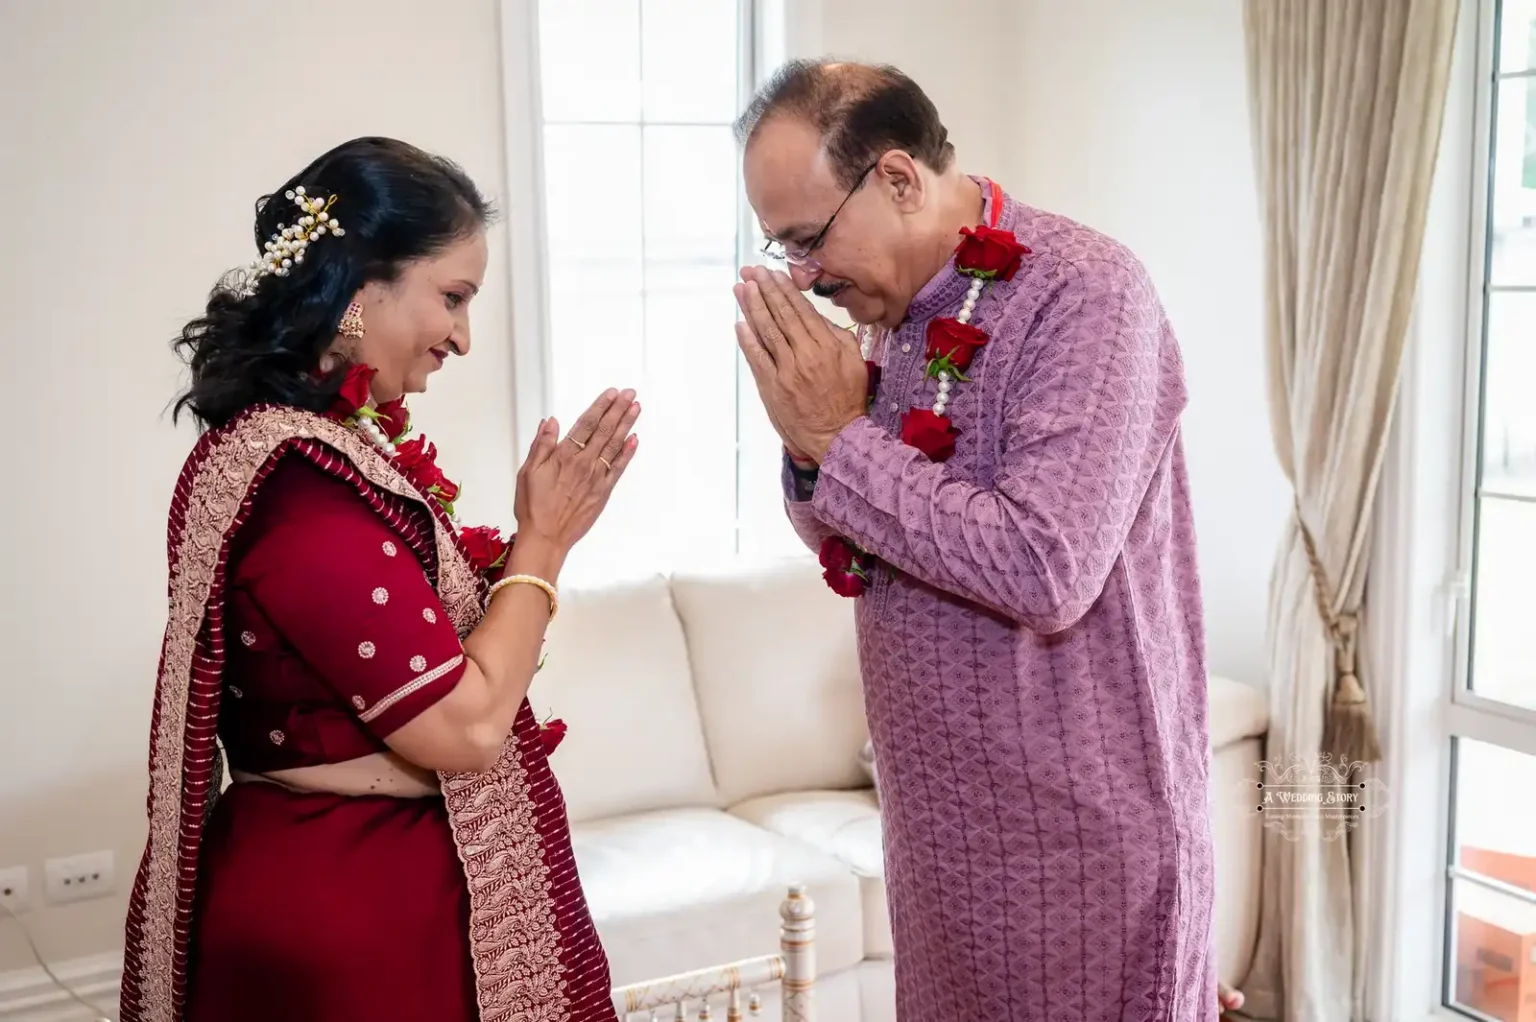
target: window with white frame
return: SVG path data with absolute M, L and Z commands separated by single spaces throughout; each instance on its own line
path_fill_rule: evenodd
M 606 387 L 634 387 L 640 394 L 639 453 L 600 523 L 574 553 L 566 577 L 589 583 L 694 568 L 744 557 L 772 557 L 804 552 L 785 520 L 777 477 L 781 448 L 763 413 L 735 342 L 733 282 L 759 243 L 740 180 L 740 158 L 732 127 L 769 57 L 758 34 L 762 15 L 753 0 L 539 0 L 537 11 L 539 113 L 534 136 L 541 150 L 544 326 L 543 393 L 564 427 Z
M 1452 770 L 1444 1002 L 1472 1018 L 1525 1019 L 1536 1001 L 1536 683 L 1536 597 L 1536 403 L 1530 396 L 1536 377 L 1536 0 L 1504 0 L 1487 5 L 1479 80 L 1478 179 L 1487 185 L 1475 190 L 1471 346 L 1461 562 L 1470 567 L 1470 596 L 1459 631 L 1456 681 L 1452 698 Z

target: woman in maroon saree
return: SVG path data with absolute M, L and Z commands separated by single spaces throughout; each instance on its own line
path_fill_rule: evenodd
M 403 401 L 450 357 L 469 353 L 468 305 L 485 276 L 488 206 L 457 166 L 390 139 L 356 139 L 321 157 L 257 207 L 258 264 L 223 281 L 179 340 L 193 374 L 180 404 L 206 427 L 177 484 L 169 521 L 170 608 L 150 737 L 149 839 L 130 900 L 121 1009 L 123 1022 L 476 1020 L 612 1021 L 608 968 L 579 887 L 561 794 L 547 764 L 549 739 L 524 698 L 557 600 L 557 576 L 570 547 L 588 531 L 635 451 L 633 392 L 606 392 L 562 439 L 553 420 L 543 423 L 517 479 L 515 544 L 451 519 L 458 488 L 437 469 L 433 447 L 409 432 Z M 221 745 L 234 783 L 222 793 Z

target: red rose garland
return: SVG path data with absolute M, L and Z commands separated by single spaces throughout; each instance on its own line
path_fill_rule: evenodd
M 917 408 L 903 414 L 901 421 L 901 440 L 926 454 L 932 461 L 943 462 L 953 455 L 959 434 L 946 412 L 954 382 L 970 382 L 964 373 L 974 359 L 976 352 L 988 342 L 988 335 L 969 321 L 987 283 L 994 280 L 1012 280 L 1029 248 L 1019 243 L 1012 232 L 983 225 L 961 230 L 962 240 L 955 253 L 956 272 L 972 279 L 960 312 L 953 318 L 936 318 L 927 325 L 925 377 L 939 381 L 932 409 Z
M 988 342 L 988 334 L 970 323 L 976 304 L 989 281 L 1012 279 L 1030 249 L 1018 242 L 1013 232 L 984 225 L 961 229 L 962 238 L 955 255 L 956 271 L 972 280 L 959 314 L 953 318 L 934 318 L 927 326 L 924 377 L 939 381 L 933 407 L 916 407 L 902 414 L 900 422 L 901 439 L 937 463 L 952 457 L 960 432 L 946 413 L 954 382 L 970 382 L 965 373 L 979 350 Z M 874 557 L 844 538 L 836 535 L 824 540 L 819 554 L 825 581 L 835 592 L 846 597 L 862 596 L 873 573 Z M 869 376 L 869 405 L 872 409 L 881 373 L 879 364 L 867 361 Z M 1000 204 L 994 191 L 994 217 L 1000 212 Z
M 455 514 L 454 504 L 461 492 L 460 486 L 446 477 L 436 463 L 437 449 L 423 436 L 405 440 L 410 430 L 410 416 L 402 398 L 376 408 L 368 406 L 371 384 L 376 371 L 369 366 L 353 365 L 349 369 L 329 414 L 346 425 L 360 428 L 365 419 L 373 428 L 367 432 L 386 441 L 392 448 L 392 464 L 420 492 L 434 498 L 451 520 Z M 494 527 L 462 527 L 458 535 L 463 552 L 478 572 L 487 574 L 503 566 L 510 545 Z
M 393 447 L 392 465 L 420 492 L 435 498 L 451 521 L 454 514 L 454 503 L 461 491 L 459 486 L 447 478 L 436 463 L 437 450 L 423 435 L 409 441 L 404 439 L 410 430 L 410 416 L 402 398 L 374 408 L 369 406 L 371 382 L 376 370 L 366 366 L 354 365 L 349 368 L 329 415 L 344 424 L 364 431 L 378 443 L 380 438 Z M 460 549 L 477 572 L 488 577 L 501 572 L 515 537 L 503 539 L 498 528 L 488 526 L 464 526 L 457 533 Z M 540 736 L 546 755 L 553 752 L 565 735 L 567 727 L 559 718 L 540 723 Z M 544 661 L 541 657 L 536 669 L 542 669 Z M 366 421 L 373 429 L 362 427 Z

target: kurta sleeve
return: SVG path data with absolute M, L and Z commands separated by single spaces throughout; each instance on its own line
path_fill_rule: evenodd
M 786 510 L 792 526 L 803 542 L 814 552 L 819 550 L 822 543 L 833 532 L 816 517 L 813 501 L 820 469 L 803 470 L 797 467 L 786 451 L 783 457 L 782 480 Z
M 1029 335 L 1007 339 L 1024 345 L 1007 386 L 1000 463 L 990 487 L 976 485 L 862 418 L 835 439 L 821 467 L 813 505 L 817 519 L 886 562 L 934 586 L 992 609 L 1035 630 L 1050 633 L 1072 626 L 1097 602 L 1151 485 L 1172 446 L 1186 395 L 1178 349 L 1144 269 L 1129 260 L 1067 267 L 1062 284 L 1032 322 L 1008 323 L 1008 312 L 994 333 L 994 345 L 1012 328 Z
M 290 455 L 264 486 L 278 487 L 270 502 L 258 493 L 261 522 L 257 537 L 242 558 L 236 582 L 296 656 L 302 658 L 375 735 L 382 740 L 450 692 L 465 672 L 465 651 L 422 565 L 403 538 L 348 484 Z

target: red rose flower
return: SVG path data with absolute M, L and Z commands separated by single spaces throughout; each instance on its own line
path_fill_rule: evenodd
M 821 544 L 819 555 L 820 564 L 824 569 L 846 572 L 852 567 L 854 556 L 852 547 L 841 536 L 828 536 Z
M 872 361 L 866 360 L 867 383 L 867 397 L 873 402 L 881 379 L 882 369 L 879 363 Z
M 436 449 L 422 434 L 414 438 L 396 445 L 396 465 L 402 472 L 412 473 L 427 465 L 435 467 Z
M 926 408 L 914 408 L 903 414 L 901 421 L 901 437 L 903 442 L 918 449 L 935 462 L 946 461 L 954 452 L 956 438 L 961 434 L 953 428 L 950 418 L 938 415 Z
M 862 596 L 867 585 L 861 576 L 850 572 L 837 572 L 830 569 L 823 572 L 824 579 L 830 588 L 839 595 L 848 598 L 856 598 Z
M 414 438 L 395 445 L 396 456 L 395 465 L 422 494 L 434 494 L 443 504 L 451 504 L 459 492 L 459 487 L 448 479 L 436 465 L 436 448 L 422 434 Z
M 481 573 L 485 573 L 499 566 L 503 561 L 510 547 L 509 543 L 501 538 L 498 529 L 488 526 L 464 527 L 460 533 L 460 539 L 473 566 Z
M 542 741 L 546 756 L 552 754 L 566 735 L 568 727 L 561 719 L 553 719 L 541 725 L 539 736 Z
M 926 355 L 928 359 L 947 359 L 949 367 L 961 372 L 969 367 L 976 351 L 988 341 L 988 335 L 978 328 L 951 318 L 937 318 L 930 321 L 926 330 L 927 348 Z
M 377 370 L 365 365 L 353 364 L 348 367 L 340 389 L 331 408 L 332 414 L 342 419 L 349 419 L 356 415 L 358 409 L 366 405 L 370 397 L 371 382 Z
M 1019 267 L 1023 255 L 1030 253 L 1030 249 L 1018 242 L 1012 232 L 980 225 L 974 228 L 963 228 L 960 232 L 963 238 L 956 252 L 956 267 L 961 273 L 986 279 L 1011 280 Z
M 409 412 L 402 397 L 377 407 L 378 424 L 389 440 L 395 441 L 405 434 L 409 428 Z
M 829 536 L 822 543 L 819 554 L 820 562 L 824 569 L 823 578 L 832 590 L 842 596 L 853 598 L 860 596 L 865 591 L 867 574 L 865 562 L 867 558 L 846 540 L 838 536 Z

